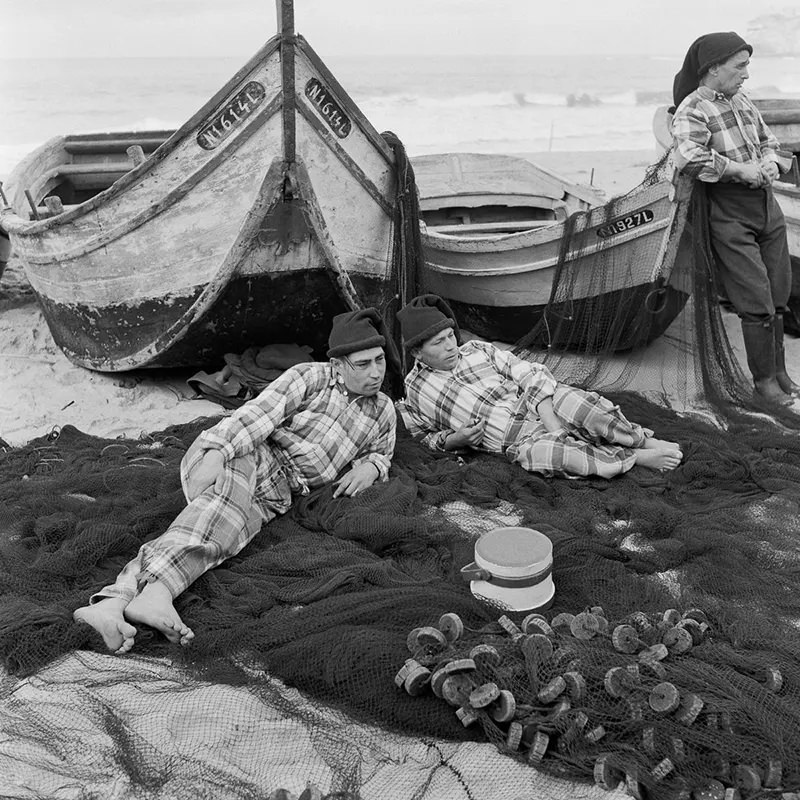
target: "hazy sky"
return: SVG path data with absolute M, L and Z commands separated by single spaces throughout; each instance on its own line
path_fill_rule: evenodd
M 695 36 L 714 30 L 736 30 L 744 36 L 748 21 L 757 15 L 787 6 L 787 1 L 754 3 L 750 0 L 569 0 L 547 3 L 542 0 L 295 0 L 296 27 L 321 55 L 393 53 L 424 54 L 570 54 L 574 53 L 682 55 Z M 0 0 L 0 58 L 92 56 L 249 56 L 276 31 L 275 0 L 27 0 Z

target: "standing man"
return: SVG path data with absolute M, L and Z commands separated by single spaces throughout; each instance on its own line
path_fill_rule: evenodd
M 181 479 L 188 505 L 163 535 L 142 545 L 137 556 L 122 569 L 115 582 L 92 596 L 88 605 L 74 611 L 74 620 L 88 624 L 101 634 L 107 647 L 119 655 L 131 649 L 136 633 L 135 622 L 152 626 L 172 641 L 187 645 L 195 635 L 179 616 L 172 601 L 205 572 L 241 551 L 260 530 L 263 524 L 288 510 L 294 496 L 334 482 L 334 496 L 354 496 L 377 481 L 386 481 L 395 444 L 396 414 L 389 397 L 379 391 L 385 374 L 387 338 L 380 315 L 374 307 L 335 316 L 329 340 L 329 363 L 303 363 L 289 369 L 251 400 L 196 439 L 181 461 Z
M 405 378 L 406 397 L 396 404 L 408 431 L 433 450 L 456 451 L 470 448 L 500 454 L 531 472 L 572 477 L 595 475 L 610 478 L 639 465 L 663 471 L 677 467 L 683 457 L 678 444 L 655 439 L 652 432 L 628 421 L 617 406 L 594 392 L 587 392 L 558 382 L 544 365 L 526 361 L 487 342 L 471 341 L 458 346 L 458 326 L 450 308 L 438 295 L 417 296 L 398 312 L 403 340 L 416 362 Z
M 791 289 L 791 266 L 784 218 L 771 187 L 781 172 L 789 169 L 792 163 L 778 152 L 779 144 L 750 99 L 740 91 L 748 75 L 752 47 L 734 32 L 720 32 L 703 35 L 690 46 L 673 88 L 675 111 L 672 126 L 674 145 L 673 159 L 676 169 L 706 184 L 709 201 L 709 231 L 718 275 L 729 300 L 740 317 L 746 353 L 756 392 L 770 402 L 787 405 L 800 395 L 800 387 L 786 374 L 783 319 Z

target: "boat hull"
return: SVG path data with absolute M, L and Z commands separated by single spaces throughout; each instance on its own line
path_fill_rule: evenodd
M 449 301 L 463 327 L 483 338 L 510 343 L 522 340 L 531 347 L 595 353 L 607 350 L 611 341 L 615 352 L 624 352 L 648 345 L 666 331 L 686 304 L 689 293 L 659 282 L 606 293 L 574 303 L 570 302 L 530 306 L 509 306 L 500 308 Z M 553 326 L 544 324 L 547 319 L 557 321 Z
M 75 151 L 87 159 L 87 142 L 77 137 L 50 142 L 11 175 L 14 212 L 3 212 L 2 221 L 39 299 L 55 341 L 73 362 L 98 371 L 121 371 L 137 368 L 214 365 L 228 352 L 240 352 L 250 346 L 284 341 L 310 344 L 323 357 L 331 318 L 342 311 L 369 305 L 383 305 L 390 294 L 395 178 L 392 152 L 301 37 L 276 37 L 191 119 L 135 166 L 116 157 L 106 164 L 78 160 Z M 21 210 L 24 186 L 35 204 L 60 193 L 64 209 L 44 219 L 26 219 Z
M 646 345 L 663 333 L 683 307 L 691 291 L 689 280 L 675 265 L 687 256 L 686 211 L 687 198 L 675 203 L 670 182 L 661 181 L 622 197 L 609 208 L 600 207 L 564 222 L 517 234 L 479 238 L 423 234 L 425 261 L 421 279 L 423 289 L 443 296 L 452 304 L 464 327 L 483 338 L 514 343 L 522 338 L 537 345 L 579 350 L 626 350 Z M 527 338 L 536 327 L 535 338 Z

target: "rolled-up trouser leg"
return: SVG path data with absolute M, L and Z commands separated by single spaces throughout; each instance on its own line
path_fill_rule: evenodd
M 254 454 L 235 458 L 224 465 L 222 487 L 211 486 L 187 505 L 163 535 L 142 545 L 136 557 L 125 566 L 114 583 L 91 597 L 90 603 L 109 597 L 121 597 L 130 601 L 147 581 L 158 580 L 167 586 L 174 598 L 204 573 L 236 554 L 259 532 L 263 523 L 288 510 L 291 503 L 291 494 L 282 470 L 276 460 L 267 479 L 259 482 L 260 503 L 258 507 L 253 503 L 256 486 L 256 460 Z
M 626 419 L 617 405 L 598 394 L 559 384 L 553 396 L 553 410 L 564 426 L 564 430 L 550 434 L 540 425 L 506 451 L 508 457 L 528 470 L 548 475 L 559 474 L 575 477 L 594 475 L 607 478 L 626 472 L 636 464 L 635 450 L 643 446 L 646 439 L 652 436 L 652 432 Z

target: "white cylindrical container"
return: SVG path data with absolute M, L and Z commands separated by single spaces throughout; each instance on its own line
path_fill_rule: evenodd
M 502 527 L 481 535 L 475 544 L 474 561 L 461 569 L 462 577 L 470 583 L 471 593 L 477 597 L 501 604 L 512 611 L 528 611 L 547 608 L 552 602 L 556 590 L 552 577 L 552 544 L 547 536 L 533 529 L 521 527 Z

